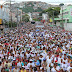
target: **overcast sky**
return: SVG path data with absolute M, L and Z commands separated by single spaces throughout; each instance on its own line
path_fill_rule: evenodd
M 72 4 L 72 0 L 15 0 L 16 2 L 21 2 L 21 1 L 42 1 L 42 2 L 51 3 L 51 4 L 67 3 L 68 5 L 70 3 Z M 7 0 L 0 0 L 0 4 L 2 4 L 3 3 L 3 1 L 7 1 Z M 9 0 L 8 0 L 9 1 Z

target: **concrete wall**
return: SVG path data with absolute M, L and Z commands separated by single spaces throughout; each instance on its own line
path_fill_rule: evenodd
M 72 23 L 65 23 L 64 25 L 64 29 L 70 31 L 72 31 Z

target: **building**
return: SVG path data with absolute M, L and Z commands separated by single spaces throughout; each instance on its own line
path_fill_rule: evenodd
M 40 13 L 41 12 L 32 12 L 32 18 L 38 18 Z
M 0 4 L 0 34 L 3 33 L 4 29 L 3 20 L 3 6 L 2 8 Z
M 32 20 L 32 13 L 29 12 L 28 14 L 30 18 L 29 19 L 31 22 Z
M 42 15 L 42 20 L 48 20 L 48 14 L 44 13 Z
M 65 6 L 61 7 L 59 18 L 55 18 L 54 21 L 55 21 L 57 26 L 64 27 L 65 30 L 72 31 L 72 5 L 63 5 Z M 62 22 L 62 8 L 63 10 L 63 25 Z

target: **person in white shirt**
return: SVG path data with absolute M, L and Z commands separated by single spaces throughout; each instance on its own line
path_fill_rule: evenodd
M 18 66 L 20 69 L 21 65 L 21 61 L 20 60 L 17 64 L 17 68 Z
M 62 55 L 61 57 L 61 54 L 58 58 L 58 64 L 61 64 Z
M 64 62 L 63 61 L 62 67 L 63 71 L 67 71 L 67 64 Z
M 46 61 L 48 65 L 49 64 L 52 62 L 52 59 L 50 55 L 49 57 Z
M 67 68 L 67 72 L 71 72 L 70 71 L 72 68 L 72 62 L 71 62 L 69 67 Z
M 51 72 L 56 72 L 60 71 L 60 67 L 56 65 L 58 64 L 54 63 L 54 66 L 51 70 Z
M 28 60 L 29 56 L 30 58 L 30 53 L 29 52 L 26 54 Z

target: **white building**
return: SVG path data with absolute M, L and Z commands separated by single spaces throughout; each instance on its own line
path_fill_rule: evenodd
M 0 7 L 0 19 L 4 20 L 9 21 L 9 17 L 10 9 L 8 7 L 4 6 L 3 6 L 2 10 Z
M 29 20 L 32 21 L 32 13 L 29 12 L 28 14 L 30 18 Z
M 48 20 L 48 14 L 44 13 L 42 15 L 42 20 Z

